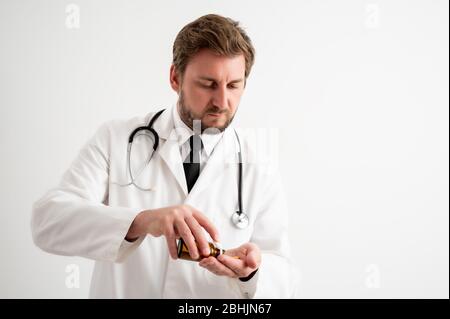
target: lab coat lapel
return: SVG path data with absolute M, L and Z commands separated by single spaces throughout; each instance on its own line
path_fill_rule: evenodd
M 237 168 L 237 150 L 235 142 L 234 129 L 230 127 L 224 133 L 221 139 L 217 144 L 208 161 L 202 171 L 188 196 L 189 197 L 195 196 L 199 194 L 208 187 L 223 174 L 227 173 L 230 168 Z
M 162 113 L 160 118 L 155 122 L 154 127 L 161 139 L 158 153 L 169 168 L 185 195 L 187 195 L 187 186 L 184 173 L 181 156 L 178 143 L 173 121 L 171 108 L 168 108 Z

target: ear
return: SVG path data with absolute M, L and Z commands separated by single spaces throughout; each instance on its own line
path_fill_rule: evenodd
M 179 75 L 174 65 L 172 64 L 170 68 L 170 84 L 173 90 L 177 93 L 179 92 L 181 86 L 180 83 L 179 79 Z

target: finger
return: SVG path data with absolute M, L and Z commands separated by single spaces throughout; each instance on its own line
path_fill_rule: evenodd
M 213 240 L 219 242 L 220 240 L 218 231 L 216 228 L 208 218 L 204 215 L 198 211 L 194 210 L 192 215 L 197 221 L 210 235 Z
M 219 262 L 216 258 L 210 257 L 202 260 L 199 264 L 200 266 L 205 268 L 211 272 L 217 275 L 222 276 L 227 276 L 233 278 L 238 278 L 237 274 L 227 267 Z
M 254 250 L 250 250 L 247 255 L 246 259 L 246 263 L 248 267 L 255 269 L 259 266 L 259 258 L 257 252 Z
M 166 230 L 165 235 L 166 240 L 169 251 L 169 253 L 172 259 L 177 259 L 177 253 L 176 240 L 175 233 L 172 227 L 170 227 L 170 228 Z
M 258 268 L 261 262 L 261 255 L 260 250 L 256 244 L 250 242 L 243 245 L 243 249 L 244 247 L 247 255 L 245 259 L 248 266 L 255 269 Z
M 209 245 L 205 237 L 203 230 L 195 218 L 186 218 L 185 220 L 191 231 L 194 237 L 200 252 L 204 256 L 209 256 L 210 252 Z
M 180 220 L 182 221 L 176 221 L 175 224 L 179 234 L 184 241 L 186 245 L 188 248 L 190 256 L 194 259 L 198 259 L 199 255 L 195 241 L 190 229 L 187 225 L 184 220 Z
M 221 255 L 216 259 L 222 264 L 233 271 L 236 274 L 240 277 L 245 277 L 247 273 L 249 273 L 251 270 L 246 264 L 244 260 L 232 258 L 232 257 L 225 255 Z

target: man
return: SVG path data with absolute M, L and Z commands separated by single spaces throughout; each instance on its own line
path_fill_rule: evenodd
M 287 214 L 278 178 L 264 166 L 257 163 L 245 163 L 242 179 L 243 187 L 242 193 L 243 211 L 249 218 L 248 226 L 241 230 L 230 218 L 238 209 L 238 172 L 235 158 L 237 133 L 230 125 L 236 112 L 254 61 L 254 49 L 249 38 L 236 21 L 216 15 L 206 15 L 185 26 L 176 37 L 173 49 L 173 63 L 170 69 L 170 84 L 180 97 L 175 106 L 166 110 L 155 120 L 153 127 L 160 140 L 155 151 L 145 147 L 140 160 L 149 152 L 153 155 L 145 170 L 130 183 L 116 182 L 130 179 L 127 169 L 127 163 L 134 167 L 133 160 L 128 161 L 127 145 L 130 133 L 136 128 L 148 124 L 154 114 L 125 121 L 106 122 L 85 146 L 64 176 L 59 186 L 50 191 L 33 205 L 32 232 L 35 243 L 47 252 L 64 255 L 77 255 L 96 260 L 91 286 L 91 297 L 114 298 L 219 298 L 292 297 L 295 289 L 294 271 L 289 262 L 289 246 L 287 234 Z M 201 261 L 195 262 L 177 259 L 177 242 L 180 238 L 184 241 L 192 258 Z M 220 241 L 228 250 L 217 257 L 209 256 L 208 241 Z M 248 141 L 240 137 L 241 153 L 250 158 L 254 154 Z M 147 143 L 137 134 L 131 147 L 139 149 Z M 147 189 L 138 185 L 151 185 Z

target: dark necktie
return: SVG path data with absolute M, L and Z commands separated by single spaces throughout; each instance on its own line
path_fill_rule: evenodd
M 186 180 L 189 193 L 190 192 L 196 181 L 200 173 L 200 155 L 202 143 L 199 135 L 192 135 L 189 140 L 190 146 L 190 152 L 183 162 L 183 164 Z

